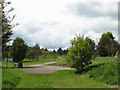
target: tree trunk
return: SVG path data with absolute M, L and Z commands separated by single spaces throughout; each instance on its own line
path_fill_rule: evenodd
M 23 63 L 19 62 L 21 63 L 18 63 L 18 68 L 22 68 L 23 67 Z

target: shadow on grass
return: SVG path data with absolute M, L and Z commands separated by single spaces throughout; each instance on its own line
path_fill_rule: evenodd
M 82 71 L 75 71 L 76 74 L 82 74 L 87 72 L 94 68 L 97 68 L 105 64 L 106 63 L 101 63 L 101 64 L 89 66 Z

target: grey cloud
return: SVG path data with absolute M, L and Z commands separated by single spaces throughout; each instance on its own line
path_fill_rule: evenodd
M 32 44 L 33 40 L 27 35 L 23 32 L 15 32 L 11 38 L 13 41 L 16 37 L 20 37 L 24 39 L 26 43 L 30 46 L 34 46 Z
M 117 3 L 110 3 L 111 5 L 111 7 L 109 7 L 103 5 L 101 4 L 105 2 L 99 3 L 101 2 L 91 2 L 87 3 L 85 2 L 81 2 L 79 3 L 78 3 L 74 5 L 68 5 L 69 9 L 75 14 L 79 16 L 83 16 L 92 18 L 99 17 L 109 17 L 115 19 L 117 19 L 117 8 Z M 112 7 L 116 8 L 115 12 L 114 10 L 113 12 L 114 9 L 112 8 L 113 9 L 111 12 L 111 8 Z M 108 9 L 110 10 L 104 10 L 106 9 L 102 7 L 106 7 Z M 100 8 L 99 10 L 97 9 Z M 100 10 L 101 8 L 101 12 Z
M 31 33 L 29 34 L 33 34 L 39 31 L 43 31 L 42 30 L 39 26 L 36 26 L 31 24 L 27 24 L 25 25 L 24 26 L 24 27 L 28 34 Z

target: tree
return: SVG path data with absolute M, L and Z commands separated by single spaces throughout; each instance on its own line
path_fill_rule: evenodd
M 41 51 L 46 49 L 43 48 L 40 49 Z
M 11 16 L 13 15 L 10 15 L 10 11 L 11 12 L 15 9 L 11 7 L 9 10 L 5 10 L 8 5 L 12 3 L 10 2 L 6 2 L 2 1 L 4 2 L 0 3 L 1 9 L 0 7 L 0 12 L 2 12 L 2 14 L 0 16 L 1 17 L 0 20 L 0 27 L 2 30 L 2 36 L 1 34 L 2 38 L 2 51 L 3 53 L 2 54 L 3 58 L 7 57 L 8 55 L 6 57 L 6 55 L 8 52 L 8 46 L 9 48 L 8 43 L 11 39 L 10 38 L 13 34 L 12 28 L 13 28 L 18 25 L 18 23 L 16 24 L 12 24 L 13 19 L 14 21 L 15 15 Z
M 62 48 L 60 47 L 57 51 L 58 54 L 61 55 L 63 54 Z
M 94 52 L 95 50 L 95 42 L 91 39 L 88 37 L 84 38 L 88 41 L 91 46 L 92 51 Z
M 18 67 L 22 67 L 22 60 L 25 58 L 27 50 L 27 45 L 26 45 L 24 40 L 22 38 L 18 37 L 13 41 L 10 51 L 11 51 L 11 54 L 13 58 L 14 62 L 18 62 Z
M 55 49 L 54 48 L 53 53 L 56 53 Z
M 70 60 L 70 63 L 72 68 L 76 68 L 78 73 L 82 73 L 85 68 L 90 64 L 91 64 L 91 61 L 90 61 L 92 57 L 93 54 L 91 50 L 91 46 L 87 40 L 83 38 L 85 37 L 84 36 L 80 36 L 80 33 L 79 36 L 74 37 L 74 40 L 71 40 L 71 45 L 69 49 L 68 55 Z
M 30 59 L 34 59 L 35 57 L 35 53 L 33 52 L 33 48 L 29 48 L 26 55 L 26 58 Z
M 37 61 L 39 56 L 39 55 L 43 54 L 42 53 L 40 49 L 40 47 L 38 43 L 37 42 L 33 48 L 33 51 L 35 55 L 36 59 Z
M 68 51 L 68 49 L 64 50 L 63 49 L 63 54 L 66 55 L 67 55 Z
M 44 61 L 46 58 L 46 56 L 51 52 L 47 51 L 43 50 L 45 51 L 42 51 L 42 53 L 44 56 Z
M 10 38 L 12 34 L 13 36 L 13 33 L 11 29 L 15 27 L 17 25 L 18 25 L 18 23 L 16 24 L 12 24 L 13 19 L 14 21 L 15 15 L 11 16 L 8 14 L 14 10 L 14 8 L 12 8 L 7 11 L 3 10 L 7 7 L 5 6 L 9 6 L 7 5 L 12 3 L 10 2 L 5 2 L 7 3 L 3 2 L 5 3 L 1 4 L 2 10 L 2 48 L 3 52 L 7 47 L 7 43 L 11 40 Z
M 53 52 L 53 56 L 56 61 L 57 55 L 57 54 L 54 48 Z
M 100 40 L 98 44 L 98 49 L 97 47 L 98 53 L 100 56 L 114 56 L 118 50 L 119 52 L 120 50 L 119 51 L 120 44 L 116 41 L 114 40 L 115 38 L 112 34 L 111 32 L 106 32 L 108 33 L 103 33 Z
M 46 47 L 45 50 L 46 51 L 48 51 Z

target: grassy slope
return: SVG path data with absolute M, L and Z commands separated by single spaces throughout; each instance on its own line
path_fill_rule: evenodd
M 99 62 L 99 64 L 100 66 L 96 68 L 91 68 L 93 69 L 88 72 L 90 77 L 98 81 L 101 81 L 108 84 L 113 85 L 117 85 L 118 83 L 118 65 L 117 58 L 111 58 L 113 57 L 109 58 L 110 57 L 106 58 L 108 57 L 104 58 L 107 60 L 103 61 L 102 59 L 101 63 Z M 96 61 L 95 60 L 94 65 L 96 65 Z M 104 64 L 100 64 L 102 63 L 106 63 Z M 101 60 L 96 60 L 99 61 L 100 61 Z M 103 58 L 98 58 L 101 59 Z

